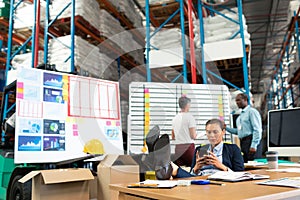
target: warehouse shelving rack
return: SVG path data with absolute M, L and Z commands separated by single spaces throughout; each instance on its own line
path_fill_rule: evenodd
M 152 81 L 151 77 L 150 60 L 150 47 L 151 49 L 150 39 L 164 27 L 164 25 L 177 23 L 178 19 L 180 23 L 180 30 L 183 36 L 185 33 L 185 21 L 184 17 L 185 15 L 184 6 L 184 1 L 182 0 L 163 5 L 160 9 L 159 5 L 158 10 L 164 9 L 164 7 L 168 7 L 172 9 L 167 10 L 166 8 L 163 12 L 159 12 L 159 13 L 163 13 L 169 15 L 166 19 L 162 19 L 158 21 L 159 17 L 156 17 L 154 12 L 150 12 L 150 4 L 149 0 L 145 0 L 146 28 L 146 63 L 147 77 L 147 81 L 150 82 Z M 185 39 L 186 38 L 182 37 L 181 43 L 183 50 L 183 79 L 184 83 L 187 83 L 187 65 L 185 61 L 187 59 L 186 56 L 186 46 Z M 156 30 L 154 31 L 152 35 L 150 35 L 150 23 L 151 23 L 155 26 Z M 177 77 L 172 81 L 176 81 Z M 153 48 L 156 49 L 156 47 Z
M 191 75 L 192 83 L 197 83 L 196 65 L 202 65 L 202 75 L 203 83 L 207 85 L 207 73 L 216 78 L 221 80 L 231 87 L 235 88 L 244 92 L 249 96 L 250 92 L 249 85 L 248 73 L 247 60 L 247 52 L 248 48 L 246 49 L 244 34 L 244 29 L 242 21 L 242 0 L 237 0 L 238 10 L 238 21 L 230 18 L 219 12 L 207 5 L 203 4 L 201 0 L 194 1 L 190 0 L 179 0 L 175 1 L 179 5 L 177 10 L 167 18 L 164 22 L 156 20 L 158 18 L 151 10 L 152 7 L 149 4 L 149 0 L 146 0 L 145 12 L 146 14 L 146 59 L 147 77 L 147 81 L 151 82 L 151 67 L 149 63 L 151 59 L 149 54 L 151 46 L 150 39 L 167 24 L 170 22 L 175 23 L 171 19 L 175 17 L 175 16 L 179 17 L 181 32 L 182 34 L 187 32 L 185 29 L 185 22 L 188 21 L 189 36 L 190 44 L 190 49 L 187 49 L 185 43 L 184 39 L 182 40 L 183 54 L 182 74 L 179 74 L 173 81 L 173 82 L 177 80 L 179 76 L 183 76 L 183 82 L 186 83 L 188 79 L 187 74 L 187 65 L 186 60 L 189 59 L 191 66 Z M 242 62 L 243 84 L 238 86 L 230 81 L 224 79 L 213 72 L 207 69 L 205 60 L 201 58 L 201 64 L 197 63 L 196 56 L 204 58 L 204 51 L 199 50 L 194 48 L 194 44 L 193 25 L 192 21 L 193 16 L 198 16 L 200 24 L 201 42 L 201 49 L 205 48 L 203 20 L 203 10 L 209 10 L 210 12 L 218 14 L 222 16 L 226 19 L 234 22 L 239 25 L 240 28 L 239 31 L 234 34 L 231 39 L 234 39 L 239 33 L 242 41 L 243 53 Z M 150 24 L 152 24 L 156 29 L 152 35 L 150 35 Z M 165 4 L 161 5 L 161 9 L 164 9 Z M 201 51 L 201 56 L 196 54 Z M 224 6 L 222 7 L 231 10 Z M 196 5 L 197 9 L 193 6 Z M 165 9 L 163 13 L 166 13 Z M 189 58 L 186 56 L 189 55 Z M 244 87 L 244 89 L 240 88 Z
M 105 37 L 103 37 L 99 31 L 91 25 L 81 16 L 75 16 L 75 0 L 70 0 L 66 7 L 62 9 L 61 13 L 52 20 L 50 22 L 49 13 L 49 7 L 51 2 L 50 0 L 46 0 L 46 14 L 44 31 L 40 25 L 40 0 L 35 0 L 31 1 L 34 5 L 34 15 L 35 23 L 33 23 L 32 30 L 28 29 L 25 31 L 18 31 L 14 32 L 14 26 L 15 12 L 18 7 L 24 0 L 14 1 L 16 0 L 10 0 L 10 17 L 8 22 L 2 21 L 0 22 L 8 26 L 8 34 L 6 68 L 6 77 L 9 70 L 12 68 L 11 63 L 12 59 L 27 45 L 31 43 L 32 57 L 32 67 L 36 67 L 38 62 L 37 58 L 38 58 L 37 54 L 39 49 L 44 49 L 44 63 L 49 65 L 48 60 L 48 43 L 49 37 L 55 38 L 64 35 L 71 35 L 70 54 L 69 58 L 71 62 L 71 71 L 75 72 L 74 55 L 75 50 L 74 37 L 77 33 L 85 38 L 90 38 L 89 42 L 95 44 L 99 44 L 103 42 L 104 46 L 118 55 L 120 55 L 120 63 L 131 69 L 142 64 L 136 62 L 133 58 L 128 55 L 123 55 L 122 52 L 117 49 L 115 44 L 111 42 L 107 42 Z M 121 21 L 123 25 L 126 25 L 126 28 L 133 28 L 133 25 L 122 14 L 117 12 L 117 9 L 113 7 L 109 1 L 105 0 L 98 0 L 99 6 L 106 5 L 103 8 L 110 12 Z M 63 13 L 67 7 L 71 7 L 72 13 L 70 18 L 57 19 Z M 14 41 L 23 44 L 14 52 L 12 52 L 12 45 Z M 7 109 L 7 103 L 5 103 L 3 119 L 13 107 Z M 134 33 L 140 43 L 142 42 L 142 35 L 135 31 Z M 7 102 L 8 95 L 7 94 L 4 101 Z M 143 69 L 139 68 L 137 69 L 143 72 Z
M 115 43 L 106 40 L 101 33 L 81 16 L 75 16 L 75 0 L 69 0 L 70 2 L 62 11 L 71 6 L 72 12 L 71 17 L 60 19 L 59 20 L 57 15 L 56 18 L 50 21 L 49 14 L 49 6 L 51 2 L 50 0 L 46 0 L 46 20 L 44 30 L 42 28 L 39 21 L 40 17 L 38 13 L 41 8 L 40 5 L 40 0 L 34 0 L 30 1 L 34 4 L 34 12 L 33 10 L 35 22 L 31 31 L 30 29 L 19 31 L 14 31 L 14 23 L 15 11 L 22 2 L 22 0 L 17 1 L 11 0 L 10 3 L 10 15 L 9 22 L 4 22 L 8 28 L 8 50 L 6 62 L 6 75 L 12 67 L 11 62 L 15 55 L 22 51 L 25 45 L 31 45 L 32 53 L 32 67 L 36 67 L 38 62 L 36 54 L 39 49 L 44 49 L 44 63 L 49 65 L 48 60 L 48 41 L 50 37 L 54 38 L 69 34 L 73 38 L 70 45 L 70 54 L 68 59 L 71 59 L 71 67 L 72 71 L 75 70 L 74 57 L 75 50 L 74 39 L 74 35 L 84 36 L 90 43 L 97 44 L 104 43 L 103 46 L 120 56 L 119 63 L 124 65 L 130 69 L 137 67 L 143 63 L 138 63 L 130 56 L 120 51 Z M 110 4 L 109 0 L 98 0 L 100 7 L 100 3 L 105 4 L 105 8 L 117 18 L 121 21 L 122 25 L 128 29 L 134 27 L 122 13 L 118 13 L 116 9 L 112 6 Z M 1 116 L 4 120 L 7 114 L 15 107 L 14 105 L 10 106 L 7 102 L 9 94 L 7 94 L 5 98 L 5 105 L 3 108 L 5 114 Z M 139 43 L 143 45 L 144 41 L 142 34 L 134 30 L 132 31 Z M 13 42 L 18 42 L 22 44 L 18 50 L 14 52 L 12 46 Z M 139 68 L 137 69 L 144 73 L 143 69 Z M 157 74 L 156 78 L 160 78 Z
M 237 0 L 238 14 L 237 12 L 238 18 L 238 20 L 233 19 L 216 10 L 209 6 L 204 4 L 201 0 L 198 0 L 198 11 L 200 32 L 201 38 L 200 44 L 201 48 L 201 63 L 202 69 L 202 73 L 203 81 L 206 85 L 207 81 L 207 73 L 221 80 L 230 86 L 245 93 L 249 96 L 250 96 L 249 82 L 248 76 L 249 77 L 248 73 L 247 56 L 245 40 L 244 33 L 242 6 L 242 2 L 241 0 Z M 239 33 L 242 43 L 242 50 L 243 54 L 242 61 L 242 69 L 244 82 L 243 87 L 244 85 L 244 89 L 241 89 L 241 86 L 234 85 L 230 80 L 226 80 L 213 72 L 212 71 L 207 69 L 206 64 L 204 52 L 205 47 L 204 28 L 203 16 L 202 12 L 203 8 L 211 12 L 221 16 L 226 20 L 228 20 L 235 23 L 239 26 L 239 30 L 235 33 L 232 35 L 230 39 L 234 39 Z M 222 8 L 224 8 L 234 13 L 231 9 L 226 7 L 227 6 L 222 6 Z
M 4 21 L 2 21 L 2 25 L 3 24 L 8 25 L 7 47 L 7 53 L 6 64 L 5 75 L 7 76 L 9 70 L 12 69 L 11 62 L 14 57 L 19 53 L 23 50 L 22 49 L 31 43 L 32 54 L 32 58 L 36 57 L 35 56 L 35 47 L 37 50 L 39 45 L 36 46 L 35 42 L 37 41 L 40 42 L 34 38 L 38 38 L 37 25 L 38 23 L 34 23 L 32 29 L 25 32 L 31 32 L 32 34 L 29 33 L 30 36 L 26 39 L 24 39 L 23 35 L 20 35 L 20 33 L 16 35 L 13 32 L 15 13 L 16 9 L 20 6 L 23 1 L 21 0 L 17 2 L 14 1 L 16 0 L 11 0 L 10 3 L 10 12 L 8 24 Z M 6 118 L 8 113 L 15 107 L 15 104 L 13 104 L 9 105 L 9 97 L 12 93 L 7 93 L 2 97 L 2 101 L 4 101 L 2 110 L 3 110 L 3 114 L 0 119 L 4 119 Z M 19 46 L 19 48 L 14 52 L 12 51 L 12 47 L 14 39 L 15 40 L 17 40 L 23 44 Z M 37 1 L 34 1 L 34 9 L 35 7 L 34 13 L 36 13 L 38 6 Z M 7 78 L 5 80 L 6 84 L 4 85 L 7 85 Z M 4 137 L 1 137 L 3 143 Z M 35 16 L 35 20 L 39 20 Z M 32 61 L 32 66 L 33 68 L 34 64 Z M 25 37 L 28 35 L 24 33 Z
M 284 59 L 288 63 L 294 58 L 291 58 L 293 49 L 297 49 L 298 54 L 293 56 L 297 56 L 300 60 L 300 54 L 299 50 L 300 46 L 299 41 L 299 20 L 300 8 L 296 11 L 298 12 L 294 11 L 294 15 L 290 21 L 289 25 L 284 37 L 281 49 L 277 58 L 276 64 L 275 64 L 268 92 L 264 96 L 262 103 L 262 110 L 266 109 L 269 110 L 275 109 L 288 108 L 297 106 L 296 103 L 299 99 L 300 92 L 299 88 L 300 74 L 300 66 L 296 71 L 289 81 L 286 81 L 283 76 L 284 71 L 283 69 Z M 293 45 L 291 42 L 294 37 L 295 41 Z M 289 68 L 291 66 L 288 64 L 287 67 Z

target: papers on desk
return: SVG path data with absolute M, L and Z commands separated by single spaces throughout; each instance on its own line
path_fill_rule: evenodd
M 300 167 L 300 164 L 298 163 L 280 163 L 277 165 L 281 166 L 294 167 Z
M 244 163 L 244 166 L 247 167 L 251 167 L 262 166 L 266 166 L 267 164 L 262 162 L 250 161 L 246 162 L 248 163 Z
M 176 186 L 177 186 L 177 181 L 163 180 L 146 180 L 144 181 L 127 185 L 128 188 L 172 188 Z
M 269 171 L 284 172 L 289 172 L 300 173 L 300 168 L 286 168 L 282 169 L 271 169 L 266 171 Z
M 296 188 L 300 188 L 300 177 L 291 177 L 289 178 L 284 178 L 272 180 L 270 180 L 262 182 L 258 182 L 257 184 L 264 185 L 276 186 L 291 187 Z
M 230 182 L 234 182 L 250 180 L 267 179 L 271 176 L 267 175 L 253 174 L 249 172 L 237 172 L 219 171 L 212 175 L 208 176 L 208 179 L 213 180 L 217 180 Z

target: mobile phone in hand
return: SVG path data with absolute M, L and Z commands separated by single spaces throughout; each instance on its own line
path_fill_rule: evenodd
M 204 156 L 204 155 L 208 155 L 208 151 L 207 153 L 208 150 L 205 148 L 200 148 L 198 151 L 198 155 L 200 158 Z

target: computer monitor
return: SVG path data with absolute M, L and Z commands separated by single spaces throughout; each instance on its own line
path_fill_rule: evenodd
M 280 156 L 295 156 L 300 157 L 300 108 L 294 108 L 291 109 L 272 110 L 268 112 L 268 151 L 277 151 Z

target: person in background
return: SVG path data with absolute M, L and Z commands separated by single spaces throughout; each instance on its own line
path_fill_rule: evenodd
M 243 158 L 239 147 L 235 144 L 223 143 L 223 137 L 225 133 L 225 123 L 218 119 L 211 119 L 206 122 L 206 135 L 209 141 L 209 144 L 202 146 L 197 147 L 194 154 L 190 172 L 185 171 L 185 170 L 171 162 L 172 168 L 173 168 L 172 175 L 175 178 L 182 178 L 186 177 L 197 176 L 210 175 L 218 171 L 243 171 L 244 167 Z M 208 153 L 200 155 L 203 151 Z
M 196 122 L 193 116 L 189 111 L 191 103 L 191 99 L 185 96 L 183 96 L 179 98 L 179 107 L 181 110 L 174 118 L 172 122 L 172 139 L 175 140 L 175 163 L 181 166 L 185 165 L 186 166 L 190 166 L 192 163 L 193 156 L 195 148 L 194 141 L 195 140 L 197 136 L 196 131 Z
M 252 161 L 256 158 L 261 158 L 262 156 L 261 137 L 262 139 L 262 122 L 260 114 L 256 109 L 248 105 L 248 97 L 245 93 L 241 93 L 236 96 L 236 103 L 239 108 L 242 109 L 241 113 L 236 120 L 236 124 L 237 128 L 232 128 L 226 127 L 226 131 L 230 132 L 231 134 L 235 134 L 239 136 L 240 142 L 241 150 L 243 154 L 244 162 Z

